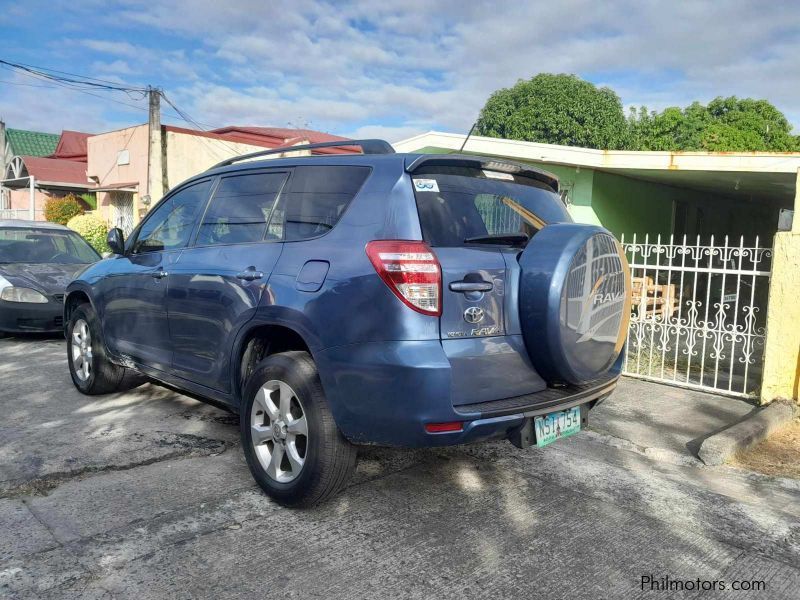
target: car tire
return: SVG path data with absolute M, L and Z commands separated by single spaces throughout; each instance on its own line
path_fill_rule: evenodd
M 133 387 L 143 382 L 143 378 L 134 372 L 111 362 L 106 352 L 98 317 L 90 304 L 84 302 L 72 311 L 67 329 L 67 352 L 69 371 L 75 387 L 82 393 L 88 395 L 97 395 L 110 393 Z
M 307 507 L 325 501 L 341 490 L 350 478 L 356 466 L 357 450 L 340 432 L 329 409 L 314 361 L 307 352 L 291 351 L 269 356 L 257 365 L 246 383 L 240 414 L 240 429 L 242 444 L 248 465 L 255 480 L 264 491 L 279 504 L 290 507 Z

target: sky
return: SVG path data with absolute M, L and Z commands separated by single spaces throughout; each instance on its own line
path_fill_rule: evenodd
M 480 0 L 379 1 L 261 0 L 69 0 L 0 0 L 0 59 L 54 69 L 134 86 L 158 86 L 184 113 L 207 129 L 230 125 L 305 127 L 352 137 L 381 137 L 393 142 L 430 130 L 466 133 L 491 92 L 542 72 L 571 73 L 617 92 L 625 106 L 645 105 L 654 110 L 732 95 L 767 99 L 781 109 L 800 132 L 800 2 L 743 0 L 672 2 L 646 0 L 489 2 Z M 147 121 L 147 101 L 136 93 L 93 91 L 91 95 L 57 87 L 0 66 L 0 116 L 9 127 L 55 132 L 67 129 L 97 133 Z M 191 127 L 165 106 L 162 121 Z

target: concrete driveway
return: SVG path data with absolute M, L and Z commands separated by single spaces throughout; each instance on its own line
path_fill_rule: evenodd
M 15 598 L 375 598 L 623 598 L 796 598 L 800 584 L 800 485 L 729 468 L 699 468 L 636 451 L 636 446 L 588 430 L 543 450 L 520 451 L 506 442 L 440 450 L 405 451 L 368 448 L 362 451 L 356 479 L 338 498 L 313 510 L 291 511 L 271 503 L 254 485 L 239 448 L 236 417 L 150 384 L 127 393 L 92 399 L 77 394 L 68 377 L 62 340 L 0 340 L 0 388 L 3 416 L 0 426 L 0 596 Z M 665 577 L 683 582 L 683 591 L 641 591 L 644 575 L 663 585 Z M 637 392 L 656 398 L 665 388 L 638 382 Z M 731 592 L 735 580 L 751 587 L 766 587 L 759 591 Z M 614 418 L 613 396 L 603 414 L 607 423 Z

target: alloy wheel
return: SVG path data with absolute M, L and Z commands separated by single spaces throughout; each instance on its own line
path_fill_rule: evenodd
M 280 483 L 292 482 L 300 473 L 305 462 L 308 445 L 308 425 L 302 405 L 294 390 L 287 383 L 277 380 L 270 380 L 260 388 L 253 403 L 250 417 L 251 437 L 256 456 L 269 477 Z
M 92 353 L 91 336 L 88 324 L 84 319 L 78 319 L 73 326 L 71 342 L 71 348 L 73 368 L 76 375 L 81 381 L 87 381 L 90 377 L 92 365 Z

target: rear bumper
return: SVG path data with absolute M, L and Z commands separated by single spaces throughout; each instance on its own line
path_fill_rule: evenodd
M 616 368 L 603 379 L 583 385 L 546 389 L 536 393 L 504 399 L 454 406 L 451 396 L 451 367 L 439 341 L 401 341 L 397 342 L 378 342 L 330 348 L 314 354 L 331 409 L 341 431 L 351 442 L 407 447 L 446 446 L 507 437 L 520 428 L 527 418 L 585 404 L 590 407 L 613 392 L 620 372 Z M 424 429 L 427 423 L 447 423 L 457 421 L 463 424 L 461 432 L 429 433 Z
M 40 332 L 63 332 L 63 303 L 52 301 L 42 304 L 10 302 L 0 299 L 0 332 L 11 333 Z

